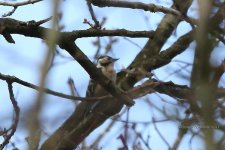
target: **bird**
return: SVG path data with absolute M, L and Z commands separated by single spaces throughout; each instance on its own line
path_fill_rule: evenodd
M 102 55 L 97 59 L 97 63 L 96 65 L 97 69 L 100 69 L 104 76 L 105 76 L 114 83 L 116 83 L 116 71 L 114 65 L 117 60 L 120 60 L 117 58 L 113 58 L 107 55 Z M 97 97 L 104 96 L 109 94 L 102 86 L 95 81 L 96 80 L 91 79 L 88 86 L 86 93 L 86 97 Z M 84 114 L 85 116 L 89 114 L 99 103 L 98 101 L 96 102 L 86 102 L 86 110 Z
M 75 120 L 80 120 L 80 121 L 84 119 L 89 115 L 94 113 L 94 110 L 97 110 L 104 106 L 106 101 L 103 101 L 101 104 L 101 101 L 82 101 L 82 102 L 78 104 L 75 111 L 72 116 L 75 116 L 70 118 L 73 118 Z M 101 55 L 97 60 L 96 68 L 99 69 L 100 69 L 104 76 L 105 76 L 114 83 L 116 83 L 116 77 L 117 75 L 115 70 L 114 63 L 119 59 L 117 58 L 113 58 L 107 55 Z M 96 80 L 91 79 L 87 88 L 86 93 L 86 97 L 97 97 L 104 96 L 109 94 L 100 84 L 95 81 Z M 109 102 L 108 104 L 110 105 Z
M 105 121 L 109 115 L 110 116 L 111 116 L 120 111 L 123 106 L 123 103 L 118 103 L 118 102 L 111 99 L 107 100 L 101 101 L 81 101 L 77 106 L 75 110 L 70 116 L 61 126 L 54 134 L 51 138 L 48 139 L 51 143 L 60 145 L 60 142 L 56 143 L 54 138 L 53 137 L 57 136 L 58 141 L 64 140 L 71 136 L 75 137 L 79 137 L 81 140 L 86 136 L 94 129 L 101 125 L 101 123 Z M 98 57 L 96 67 L 101 70 L 102 74 L 105 76 L 114 83 L 116 83 L 116 73 L 115 69 L 114 64 L 118 59 L 105 55 Z M 88 86 L 86 93 L 86 97 L 96 97 L 108 95 L 109 93 L 95 81 L 96 80 L 91 79 Z M 78 132 L 83 134 L 79 136 Z M 73 141 L 69 141 L 71 145 Z M 118 104 L 121 107 L 117 107 Z
M 109 56 L 105 55 L 103 55 L 98 58 L 96 67 L 101 70 L 102 73 L 110 80 L 114 83 L 116 82 L 116 72 L 114 66 L 115 61 L 119 60 L 117 59 L 119 58 L 113 58 Z M 108 94 L 108 92 L 101 87 L 95 80 L 91 79 L 88 86 L 86 93 L 86 97 L 94 97 L 103 96 Z

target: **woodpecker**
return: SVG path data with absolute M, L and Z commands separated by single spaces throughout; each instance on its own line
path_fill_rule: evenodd
M 82 101 L 78 105 L 75 110 L 71 115 L 56 132 L 50 139 L 47 140 L 52 144 L 61 144 L 54 141 L 56 135 L 57 137 L 57 141 L 59 141 L 59 139 L 64 140 L 68 140 L 67 137 L 75 136 L 75 137 L 79 137 L 79 139 L 81 139 L 86 136 L 94 129 L 99 126 L 102 122 L 106 120 L 106 116 L 110 116 L 120 111 L 123 106 L 123 103 L 117 103 L 115 105 L 115 101 L 111 100 L 108 101 L 106 100 L 102 101 Z M 114 68 L 114 64 L 118 59 L 113 58 L 109 56 L 102 56 L 98 58 L 96 67 L 101 70 L 104 75 L 113 82 L 115 83 L 116 81 L 116 72 Z M 95 97 L 107 95 L 109 94 L 106 90 L 99 85 L 96 81 L 92 80 L 91 80 L 87 89 L 86 94 L 87 97 Z M 95 117 L 98 119 L 97 122 L 90 122 L 90 120 L 85 120 L 87 119 L 85 118 L 98 116 L 100 115 L 102 117 Z M 114 108 L 116 109 L 113 108 L 109 110 L 104 108 L 109 108 L 112 106 L 116 107 Z M 44 149 L 48 149 L 45 143 L 43 150 Z M 69 141 L 69 144 L 73 144 L 73 141 Z M 82 135 L 78 136 L 78 135 L 81 131 Z M 117 104 L 121 107 L 114 106 Z M 81 129 L 78 132 L 77 129 Z M 92 117 L 91 121 L 93 121 Z
M 114 83 L 116 82 L 116 72 L 114 66 L 115 61 L 119 60 L 115 58 L 113 58 L 109 56 L 103 55 L 105 56 L 101 56 L 98 58 L 96 67 L 102 71 L 103 75 L 104 75 Z M 96 97 L 108 95 L 109 93 L 94 80 L 91 79 L 88 86 L 86 93 L 86 97 Z M 83 115 L 83 117 L 85 117 L 101 103 L 99 101 L 95 102 L 89 102 L 85 101 L 79 106 L 84 110 Z
M 97 61 L 97 65 L 96 67 L 101 70 L 104 75 L 113 82 L 115 83 L 116 81 L 116 72 L 114 68 L 114 62 L 118 60 L 119 59 L 113 58 L 109 56 L 103 55 L 105 56 L 100 56 Z M 108 92 L 101 87 L 96 81 L 92 80 L 89 83 L 89 85 L 86 92 L 86 97 L 94 97 L 103 96 L 108 94 Z

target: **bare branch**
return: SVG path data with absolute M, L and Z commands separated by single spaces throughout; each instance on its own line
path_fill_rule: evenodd
M 90 146 L 91 149 L 94 149 L 103 138 L 110 130 L 115 124 L 117 120 L 120 116 L 121 115 L 117 115 L 104 130 L 95 140 Z
M 32 4 L 42 1 L 43 0 L 25 0 L 27 1 L 19 2 L 5 2 L 7 1 L 3 2 L 0 2 L 0 5 L 5 6 L 13 6 L 13 7 L 17 6 L 21 6 L 25 5 Z
M 15 118 L 14 122 L 10 128 L 11 130 L 10 134 L 6 135 L 3 143 L 1 145 L 0 143 L 0 148 L 1 150 L 5 148 L 4 147 L 9 143 L 9 141 L 16 131 L 16 130 L 19 120 L 20 109 L 18 105 L 16 100 L 15 99 L 13 91 L 12 83 L 11 81 L 7 81 L 9 93 L 10 99 L 14 109 L 16 115 Z
M 163 135 L 161 133 L 157 127 L 155 122 L 155 118 L 152 118 L 152 120 L 155 130 L 161 138 L 166 145 L 167 145 L 169 150 L 171 150 L 171 146 L 170 145 Z
M 150 81 L 147 81 L 141 85 L 135 87 L 125 92 L 125 94 L 129 96 L 131 98 L 136 99 L 145 95 L 156 91 L 158 92 L 167 94 L 173 97 L 181 98 L 183 99 L 187 99 L 189 94 L 191 93 L 190 89 L 186 86 L 177 85 L 171 82 L 154 81 L 148 80 Z M 54 91 L 47 88 L 42 88 L 38 86 L 20 79 L 14 76 L 5 75 L 0 73 L 0 79 L 9 82 L 13 83 L 14 82 L 33 89 L 39 91 L 41 90 L 46 93 L 63 98 L 72 100 L 91 101 L 102 101 L 106 100 L 113 99 L 113 97 L 108 95 L 99 97 L 81 97 L 73 96 Z M 223 96 L 225 92 L 225 90 L 220 88 L 218 91 L 219 96 Z
M 181 20 L 175 16 L 174 15 L 166 14 L 160 23 L 154 34 L 155 34 L 153 39 L 148 41 L 142 50 L 128 67 L 128 69 L 138 68 L 144 72 L 148 72 L 155 68 L 151 68 L 155 62 L 155 59 L 158 58 L 160 50 L 170 36 Z M 145 76 L 140 75 L 136 75 L 135 77 L 131 75 L 123 73 L 119 74 L 118 80 L 123 87 L 121 88 L 126 88 L 124 89 L 130 88 L 138 81 L 144 77 Z M 179 0 L 176 1 L 178 1 L 176 5 L 174 4 L 171 8 L 176 8 L 178 3 L 179 9 L 184 15 L 186 13 L 192 2 L 192 0 L 183 1 Z M 126 78 L 123 77 L 126 76 Z
M 175 42 L 168 48 L 159 53 L 159 55 L 152 59 L 155 59 L 154 63 L 152 63 L 152 65 L 151 69 L 155 69 L 165 65 L 171 62 L 173 58 L 179 54 L 180 54 L 186 50 L 194 39 L 193 35 L 193 31 L 190 31 L 177 39 L 176 42 Z
M 120 149 L 127 150 L 128 150 L 128 146 L 127 145 L 126 140 L 122 134 L 120 134 L 118 138 L 119 139 L 120 139 L 123 145 L 123 148 Z
M 154 31 L 131 31 L 123 29 L 109 30 L 99 30 L 93 29 L 89 29 L 87 30 L 78 30 L 74 31 L 69 34 L 73 39 L 87 37 L 94 37 L 111 36 L 124 36 L 134 38 L 148 38 L 152 39 L 154 36 Z
M 92 3 L 97 6 L 102 7 L 119 7 L 126 8 L 137 9 L 141 9 L 145 11 L 156 12 L 162 12 L 166 14 L 171 14 L 176 16 L 188 22 L 194 29 L 194 24 L 196 24 L 193 20 L 189 18 L 185 15 L 183 14 L 179 11 L 175 9 L 153 4 L 146 4 L 139 2 L 134 2 L 122 1 L 104 0 L 91 0 Z
M 12 10 L 9 12 L 2 15 L 2 17 L 5 17 L 10 16 L 15 12 L 18 7 L 16 6 L 14 6 Z
M 34 26 L 39 26 L 51 20 L 53 18 L 51 17 L 47 18 L 36 22 L 35 21 Z
M 144 139 L 142 135 L 137 131 L 135 130 L 135 126 L 132 126 L 133 131 L 134 131 L 138 138 L 142 139 L 141 140 L 144 144 L 148 150 L 152 150 L 151 149 L 147 141 L 145 140 Z
M 87 1 L 87 5 L 89 9 L 90 15 L 91 13 L 92 20 L 93 20 L 95 24 L 93 28 L 97 29 L 101 29 L 100 23 L 99 22 L 96 17 L 91 4 L 91 0 L 85 0 Z
M 59 46 L 63 49 L 67 50 L 73 58 L 77 60 L 80 65 L 89 73 L 90 77 L 96 81 L 103 87 L 118 100 L 120 100 L 124 102 L 127 106 L 131 106 L 135 104 L 134 103 L 129 97 L 125 95 L 123 91 L 118 88 L 113 82 L 103 75 L 101 71 L 96 68 L 96 67 L 87 57 L 73 42 L 74 41 L 67 41 L 69 40 L 65 38 L 63 42 L 59 43 Z
M 191 118 L 190 120 L 186 115 L 186 118 L 181 122 L 179 126 L 179 130 L 175 141 L 171 149 L 173 150 L 177 150 L 177 149 L 181 142 L 184 136 L 188 131 L 192 124 L 195 120 L 196 119 Z
M 0 79 L 2 80 L 13 82 L 11 83 L 15 82 L 24 86 L 34 89 L 38 91 L 42 90 L 41 89 L 39 86 L 33 84 L 25 81 L 13 76 L 5 75 L 0 73 Z M 68 95 L 61 93 L 45 88 L 42 89 L 43 91 L 43 92 L 56 96 L 63 98 L 74 100 L 89 100 L 87 99 L 97 100 L 95 99 L 89 98 L 77 97 L 69 95 Z
M 25 22 L 9 18 L 0 18 L 0 34 L 2 34 L 6 39 L 7 41 L 11 43 L 15 43 L 16 42 L 12 39 L 11 34 L 20 34 L 26 36 L 40 38 L 46 40 L 45 33 L 49 33 L 53 32 L 60 37 L 73 40 L 73 41 L 78 38 L 87 37 L 111 36 L 124 36 L 136 38 L 141 38 L 145 37 L 148 38 L 153 38 L 154 36 L 154 32 L 152 31 L 129 31 L 124 29 L 110 30 L 102 30 L 94 29 L 82 30 L 78 30 L 70 32 L 61 32 L 38 26 L 50 20 L 51 18 L 52 17 L 36 22 L 35 21 L 31 21 Z M 10 37 L 8 38 L 5 37 Z

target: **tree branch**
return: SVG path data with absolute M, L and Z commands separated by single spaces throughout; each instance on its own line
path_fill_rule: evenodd
M 12 10 L 2 15 L 2 17 L 5 17 L 10 16 L 16 11 L 18 7 L 16 6 L 14 6 Z
M 64 40 L 59 43 L 59 46 L 63 49 L 67 50 L 74 59 L 89 73 L 90 77 L 99 83 L 102 87 L 116 98 L 116 99 L 121 100 L 128 106 L 132 106 L 134 103 L 129 97 L 124 94 L 124 92 L 119 89 L 113 82 L 103 75 L 101 71 L 96 68 L 96 67 L 87 57 L 73 42 L 74 41 L 68 41 L 68 39 L 62 37 Z
M 28 1 L 18 2 L 13 2 L 15 3 L 9 2 L 0 2 L 0 5 L 5 6 L 11 6 L 15 7 L 16 6 L 21 6 L 25 5 L 32 4 L 42 1 L 43 0 L 26 0 Z
M 169 14 L 166 14 L 160 23 L 154 34 L 154 37 L 148 41 L 144 47 L 129 66 L 128 65 L 128 70 L 133 70 L 131 69 L 137 68 L 142 72 L 145 74 L 153 69 L 152 66 L 158 66 L 155 63 L 156 58 L 159 58 L 159 53 L 161 49 L 174 30 L 180 22 L 181 20 L 177 17 L 173 15 Z M 122 89 L 128 89 L 132 87 L 137 82 L 141 79 L 145 77 L 143 74 L 135 75 L 130 75 L 127 73 L 121 72 L 118 76 L 118 82 L 122 85 Z M 183 1 L 181 0 L 176 0 L 176 4 L 173 4 L 172 8 L 176 8 L 179 7 L 180 13 L 181 11 L 184 15 L 186 13 L 192 2 L 192 0 Z M 171 61 L 169 60 L 168 60 L 166 61 Z
M 70 32 L 60 32 L 46 28 L 42 27 L 40 27 L 40 25 L 50 20 L 52 18 L 50 17 L 48 18 L 40 21 L 34 22 L 36 21 L 31 21 L 25 22 L 9 18 L 0 18 L 0 34 L 2 34 L 9 43 L 14 43 L 16 42 L 12 39 L 11 34 L 18 34 L 31 37 L 40 38 L 44 40 L 47 40 L 45 34 L 48 33 L 55 32 L 56 35 L 59 35 L 59 41 L 61 40 L 60 38 L 63 37 L 69 39 L 73 41 L 77 39 L 78 38 L 88 37 L 117 36 L 124 36 L 134 38 L 141 38 L 145 37 L 150 39 L 154 37 L 154 32 L 152 31 L 129 31 L 124 29 L 110 30 L 89 29 L 87 30 L 78 30 Z
M 94 37 L 111 36 L 123 36 L 133 38 L 148 38 L 152 39 L 154 36 L 154 31 L 130 31 L 123 29 L 109 30 L 89 29 L 87 30 L 77 30 L 70 33 L 69 34 L 70 37 L 75 40 L 77 38 L 90 37 Z
M 186 50 L 194 39 L 193 34 L 194 31 L 190 31 L 177 39 L 175 43 L 174 43 L 168 48 L 164 50 L 162 50 L 157 57 L 153 58 L 154 60 L 151 67 L 150 66 L 151 70 L 154 69 L 160 68 L 160 67 L 165 65 L 171 62 L 174 57 L 183 52 Z
M 14 122 L 10 128 L 11 131 L 10 134 L 6 135 L 4 140 L 2 144 L 0 144 L 0 149 L 3 150 L 5 146 L 9 143 L 9 141 L 16 131 L 16 130 L 19 120 L 20 109 L 18 105 L 16 100 L 15 99 L 13 91 L 12 82 L 8 81 L 7 81 L 9 93 L 10 99 L 12 103 L 15 113 L 16 114 Z
M 126 8 L 137 9 L 141 9 L 145 11 L 156 12 L 162 12 L 166 14 L 170 14 L 174 15 L 179 18 L 184 20 L 191 24 L 192 27 L 194 27 L 195 22 L 189 18 L 185 15 L 184 15 L 179 11 L 175 9 L 171 8 L 168 8 L 160 5 L 150 4 L 146 4 L 139 2 L 134 2 L 122 1 L 104 0 L 91 0 L 92 4 L 93 4 L 100 7 L 119 7 Z
M 86 0 L 89 11 L 91 15 L 93 22 L 94 20 L 95 26 L 94 24 L 93 28 L 98 29 L 102 28 L 101 27 L 100 23 L 99 22 L 96 17 L 91 4 L 91 0 Z

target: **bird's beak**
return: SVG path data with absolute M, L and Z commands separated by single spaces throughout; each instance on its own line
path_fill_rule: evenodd
M 114 62 L 116 61 L 119 60 L 119 58 L 115 58 L 111 61 Z

